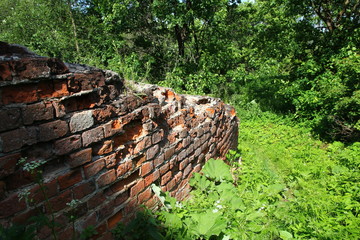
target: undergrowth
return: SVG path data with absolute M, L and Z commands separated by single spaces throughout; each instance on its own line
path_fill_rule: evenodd
M 339 142 L 328 144 L 312 138 L 309 129 L 305 124 L 295 124 L 288 119 L 270 114 L 260 113 L 244 116 L 241 125 L 238 149 L 229 153 L 228 158 L 229 166 L 219 160 L 209 160 L 200 174 L 195 174 L 190 182 L 193 187 L 189 200 L 179 203 L 167 193 L 161 193 L 157 187 L 153 188 L 163 202 L 163 209 L 150 218 L 152 225 L 158 232 L 156 239 L 320 239 L 360 239 L 360 220 L 359 216 L 360 206 L 360 175 L 359 171 L 360 159 L 360 142 L 347 146 Z M 129 239 L 120 234 L 117 234 L 118 239 Z M 139 232 L 145 228 L 134 229 Z

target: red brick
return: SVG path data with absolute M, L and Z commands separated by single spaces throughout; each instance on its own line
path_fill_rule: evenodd
M 93 147 L 94 151 L 94 155 L 103 155 L 107 153 L 111 153 L 109 152 L 113 151 L 113 142 L 112 140 L 108 140 L 106 141 L 98 144 Z
M 62 190 L 74 185 L 82 180 L 81 170 L 75 170 L 58 177 L 58 181 L 60 188 L 60 190 Z
M 95 226 L 97 222 L 96 216 L 96 212 L 91 212 L 93 213 L 90 213 L 84 218 L 80 220 L 77 220 L 77 226 L 80 228 L 77 230 L 84 231 L 87 227 L 94 226 Z
M 35 144 L 37 141 L 37 135 L 36 130 L 33 126 L 28 128 L 19 128 L 11 131 L 5 132 L 0 134 L 0 153 L 1 151 L 1 147 L 3 152 L 11 152 L 11 151 L 19 149 L 26 144 L 29 145 Z M 1 145 L 2 142 L 2 147 Z
M 97 173 L 102 170 L 105 166 L 105 164 L 104 159 L 100 159 L 88 164 L 84 166 L 84 171 L 86 179 L 87 178 L 89 178 Z
M 46 199 L 43 192 L 42 191 L 38 185 L 35 186 L 35 187 L 31 189 L 29 197 L 30 200 L 31 198 L 32 204 L 33 205 L 35 205 L 42 202 Z M 58 187 L 56 179 L 44 184 L 45 189 L 44 190 L 47 198 L 50 198 L 54 196 L 58 193 Z
M 170 191 L 175 187 L 176 183 L 175 179 L 170 180 L 166 185 L 166 189 L 168 189 L 165 191 Z
M 179 170 L 183 170 L 187 165 L 189 162 L 189 161 L 187 158 L 185 159 L 179 163 Z
M 146 201 L 151 198 L 152 194 L 152 192 L 151 188 L 147 188 L 147 189 L 143 191 L 143 192 L 138 195 L 138 203 L 140 203 L 140 204 L 145 202 Z
M 158 203 L 158 199 L 154 196 L 153 197 L 149 199 L 146 203 L 144 203 L 145 206 L 151 209 L 155 207 Z
M 187 175 L 188 177 L 188 175 L 191 171 L 192 169 L 192 165 L 190 164 L 184 169 L 183 173 L 184 179 Z
M 17 170 L 12 174 L 6 177 L 5 179 L 7 191 L 9 191 L 17 189 L 29 184 L 33 183 L 35 180 L 34 176 L 33 176 L 29 173 L 20 169 L 18 170 Z
M 0 218 L 5 218 L 15 214 L 16 213 L 22 211 L 26 209 L 26 204 L 24 200 L 19 201 L 19 198 L 17 194 L 13 194 L 6 199 L 0 202 Z
M 41 81 L 38 85 L 38 95 L 40 99 L 51 98 L 57 98 L 70 95 L 69 94 L 69 90 L 68 92 L 67 84 L 66 80 L 54 80 L 53 82 L 51 81 Z
M 102 126 L 99 126 L 99 127 L 89 130 L 83 133 L 82 136 L 83 146 L 85 147 L 91 144 L 92 143 L 97 142 L 103 139 L 104 138 L 104 134 Z
M 121 124 L 120 120 L 113 120 L 103 125 L 105 138 L 111 137 L 112 136 L 116 134 L 121 132 L 123 130 L 122 126 L 123 128 L 122 122 Z
M 13 223 L 18 224 L 27 224 L 32 223 L 34 222 L 29 222 L 29 219 L 38 215 L 39 215 L 39 211 L 42 211 L 39 209 L 34 209 L 36 208 L 32 209 L 31 209 L 25 212 L 15 216 L 12 221 Z
M 147 162 L 146 162 L 142 164 L 141 169 L 141 173 L 140 171 L 141 176 L 145 176 L 146 175 L 153 170 L 154 166 L 153 167 L 153 162 L 151 161 Z
M 165 160 L 168 160 L 169 159 L 174 155 L 175 151 L 175 147 L 173 147 L 175 146 L 171 147 L 168 149 L 166 151 L 164 157 L 165 155 Z
M 103 203 L 105 201 L 106 197 L 103 193 L 104 192 L 97 192 L 96 194 L 87 201 L 87 205 L 89 209 L 93 209 L 97 207 Z
M 2 96 L 0 96 L 4 105 L 6 105 L 12 103 L 27 103 L 34 102 L 38 100 L 37 90 L 37 86 L 34 84 L 26 84 L 19 86 L 20 85 L 14 86 L 8 86 L 3 88 L 2 91 Z
M 154 159 L 154 166 L 157 167 L 163 163 L 164 161 L 164 154 L 162 154 L 158 156 Z
M 117 177 L 120 177 L 125 174 L 131 170 L 132 170 L 133 166 L 132 161 L 130 160 L 128 160 L 120 164 L 117 168 Z
M 96 190 L 96 188 L 93 182 L 87 182 L 73 188 L 74 199 L 81 199 L 86 196 L 90 194 Z
M 80 166 L 86 163 L 91 161 L 92 157 L 92 150 L 91 148 L 87 148 L 74 153 L 70 155 L 67 162 L 72 168 Z
M 96 181 L 99 187 L 102 187 L 111 183 L 115 181 L 116 179 L 116 173 L 114 169 L 112 169 L 108 171 L 99 176 L 97 180 Z
M 167 183 L 169 182 L 172 177 L 172 174 L 170 170 L 169 172 L 168 172 L 164 175 L 162 176 L 161 181 L 161 185 L 163 186 Z
M 114 210 L 115 200 L 112 200 L 104 202 L 100 209 L 96 211 L 98 216 L 98 221 L 101 221 L 106 219 L 110 216 L 111 216 Z
M 108 119 L 116 116 L 116 110 L 113 106 L 109 105 L 107 105 L 107 106 L 101 109 L 95 109 L 93 112 L 94 119 L 99 123 L 103 123 L 108 120 Z
M 159 131 L 154 133 L 152 136 L 152 143 L 154 144 L 158 143 L 163 140 L 164 136 L 164 131 L 165 130 L 161 129 Z
M 146 154 L 147 158 L 147 160 L 153 159 L 157 153 L 158 153 L 160 148 L 159 145 L 155 145 L 153 146 L 147 150 Z
M 81 139 L 80 135 L 72 135 L 72 136 L 58 140 L 54 143 L 55 153 L 58 155 L 63 155 L 68 153 L 81 147 Z
M 145 155 L 141 155 L 133 159 L 133 161 L 136 165 L 136 167 L 139 167 L 142 163 L 146 161 L 146 157 Z
M 54 115 L 54 109 L 51 103 L 47 103 L 42 102 L 38 103 L 29 105 L 26 105 L 23 110 L 23 120 L 24 124 L 32 124 L 34 121 L 47 120 L 53 119 Z
M 170 168 L 169 169 L 170 165 L 171 164 L 167 163 L 165 164 L 164 165 L 160 167 L 160 175 L 164 175 Z
M 0 65 L 0 81 L 11 81 L 13 79 L 12 74 L 12 68 L 11 70 L 10 66 L 8 62 L 1 62 Z
M 1 179 L 15 172 L 17 161 L 21 158 L 21 154 L 19 153 L 14 153 L 16 154 L 6 155 L 0 158 L 0 179 Z
M 135 184 L 137 179 L 139 178 L 139 170 L 137 170 L 129 176 L 122 180 L 115 183 L 109 188 L 108 195 L 110 195 L 121 191 L 124 189 L 126 189 L 131 186 Z
M 142 179 L 138 181 L 130 190 L 130 197 L 134 197 L 135 196 L 142 191 L 143 191 L 143 190 L 145 187 L 145 181 Z
M 137 144 L 134 150 L 134 154 L 136 154 L 151 146 L 151 137 L 145 136 L 147 137 L 145 137 L 137 143 Z
M 158 178 L 159 180 L 160 174 L 159 170 L 155 170 L 154 172 L 149 175 L 145 177 L 145 187 L 149 186 L 150 185 L 156 181 Z
M 51 206 L 53 212 L 57 212 L 67 207 L 66 203 L 68 203 L 73 199 L 71 190 L 66 190 L 66 191 L 55 197 L 49 200 L 49 202 Z M 49 214 L 51 211 L 48 206 L 46 206 L 46 210 Z
M 104 158 L 106 168 L 111 168 L 115 166 L 117 164 L 118 160 L 116 156 L 118 154 L 114 153 L 112 154 L 111 154 L 107 156 L 102 158 L 103 160 Z
M 118 212 L 113 215 L 113 216 L 108 219 L 107 224 L 108 222 L 108 227 L 109 229 L 113 229 L 118 224 L 122 218 L 123 217 L 122 210 L 119 210 Z
M 122 193 L 117 196 L 116 195 L 115 201 L 115 205 L 118 206 L 124 203 L 129 197 L 129 191 L 125 191 Z
M 10 108 L 6 109 L 6 108 L 0 110 L 0 117 L 1 121 L 0 128 L 0 132 L 5 131 L 7 131 L 18 127 L 21 126 L 22 122 L 20 121 L 22 120 L 21 116 L 21 112 L 19 108 Z

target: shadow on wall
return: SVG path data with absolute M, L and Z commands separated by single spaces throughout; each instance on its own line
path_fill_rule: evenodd
M 22 47 L 9 45 L 0 41 L 0 225 L 23 224 L 40 213 L 50 216 L 50 220 L 61 224 L 55 227 L 59 239 L 71 238 L 74 230 L 81 232 L 89 226 L 94 226 L 98 234 L 94 239 L 111 239 L 110 231 L 121 221 L 129 221 L 134 215 L 139 205 L 143 204 L 151 208 L 156 207 L 157 201 L 149 186 L 154 183 L 180 200 L 184 199 L 190 191 L 188 180 L 193 172 L 198 172 L 206 160 L 212 157 L 223 157 L 230 148 L 237 145 L 238 121 L 233 108 L 216 99 L 208 97 L 177 95 L 172 90 L 152 85 L 134 85 L 135 91 L 130 92 L 124 88 L 124 82 L 116 73 L 81 65 L 66 64 L 57 59 L 37 56 Z M 40 239 L 52 238 L 52 230 L 48 227 L 43 227 L 36 233 Z M 23 200 L 27 192 L 28 201 Z M 25 161 L 19 165 L 20 158 Z

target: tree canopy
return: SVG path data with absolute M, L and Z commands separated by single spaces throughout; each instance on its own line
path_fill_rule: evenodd
M 174 88 L 178 91 L 218 96 L 232 103 L 245 107 L 255 102 L 263 109 L 292 114 L 298 119 L 309 121 L 315 133 L 328 140 L 357 141 L 360 137 L 360 52 L 360 0 L 265 0 L 247 1 L 225 0 L 44 0 L 1 0 L 0 5 L 0 40 L 24 45 L 40 54 L 61 58 L 65 61 L 83 63 L 111 69 L 120 72 L 125 78 L 162 84 Z

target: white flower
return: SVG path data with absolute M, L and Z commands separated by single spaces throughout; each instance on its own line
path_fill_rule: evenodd
M 218 211 L 218 209 L 213 209 L 212 211 L 213 213 L 217 213 Z

